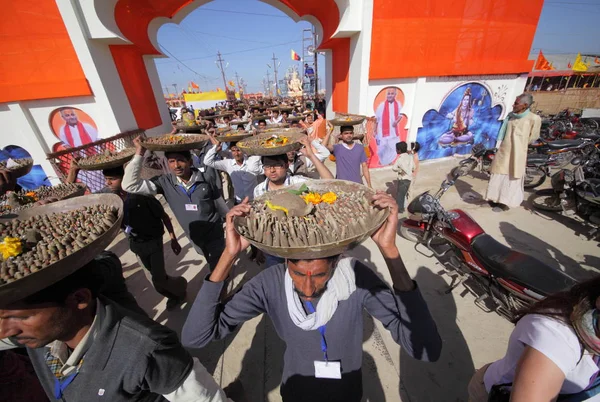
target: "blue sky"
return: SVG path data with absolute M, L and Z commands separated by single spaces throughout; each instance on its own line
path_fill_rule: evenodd
M 296 23 L 276 8 L 256 0 L 216 0 L 194 10 L 179 24 L 166 24 L 159 29 L 158 38 L 162 53 L 169 55 L 169 59 L 157 59 L 156 63 L 163 88 L 167 86 L 170 93 L 174 91 L 172 84 L 176 84 L 178 89 L 187 88 L 188 82 L 193 80 L 203 91 L 223 87 L 221 75 L 215 63 L 217 50 L 221 52 L 228 66 L 226 70 L 227 80 L 234 79 L 236 71 L 246 82 L 248 92 L 262 91 L 267 71 L 273 76 L 272 62 L 273 52 L 280 62 L 279 72 L 284 73 L 289 66 L 301 64 L 290 59 L 291 48 L 302 55 L 302 30 L 312 26 L 306 22 Z M 542 12 L 532 47 L 532 52 L 537 52 L 540 48 L 546 53 L 600 53 L 600 4 L 600 0 L 546 0 Z M 320 74 L 324 73 L 324 57 L 319 57 Z

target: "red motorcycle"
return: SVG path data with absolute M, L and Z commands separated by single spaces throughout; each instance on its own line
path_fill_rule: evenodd
M 454 184 L 459 175 L 459 170 L 455 169 L 450 177 L 444 181 L 436 194 L 432 195 L 427 191 L 414 198 L 407 208 L 411 218 L 403 221 L 401 227 L 401 233 L 404 238 L 416 242 L 415 249 L 425 255 L 419 249 L 420 244 L 427 249 L 436 257 L 445 261 L 445 267 L 451 272 L 457 272 L 448 291 L 450 292 L 462 283 L 476 298 L 475 303 L 485 310 L 492 309 L 512 322 L 516 311 L 549 295 L 569 288 L 575 284 L 575 280 L 563 272 L 546 265 L 532 256 L 513 250 L 499 242 L 485 232 L 478 223 L 465 212 L 459 209 L 446 211 L 440 203 L 440 199 Z

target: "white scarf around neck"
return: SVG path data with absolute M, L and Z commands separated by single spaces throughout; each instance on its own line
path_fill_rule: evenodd
M 292 279 L 287 268 L 286 269 L 284 283 L 288 310 L 290 317 L 296 326 L 306 331 L 315 330 L 324 325 L 331 319 L 337 308 L 339 301 L 347 300 L 356 289 L 354 267 L 356 260 L 351 257 L 343 257 L 337 263 L 332 277 L 327 283 L 327 288 L 321 297 L 315 309 L 317 312 L 306 315 L 302 302 L 294 287 Z

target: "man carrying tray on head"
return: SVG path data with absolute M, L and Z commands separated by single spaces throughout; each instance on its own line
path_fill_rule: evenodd
M 227 173 L 231 178 L 233 184 L 235 199 L 235 203 L 238 204 L 246 197 L 253 199 L 253 191 L 257 184 L 257 176 L 263 173 L 263 170 L 260 156 L 246 156 L 241 149 L 237 146 L 237 142 L 229 142 L 229 150 L 231 154 L 232 158 L 224 158 L 221 160 L 217 160 L 217 156 L 222 147 L 222 143 L 216 140 L 214 136 L 209 136 L 212 145 L 209 149 L 204 157 L 204 163 L 205 165 Z
M 440 357 L 442 343 L 435 324 L 416 283 L 412 281 L 403 263 L 395 241 L 398 222 L 397 216 L 398 208 L 392 197 L 381 192 L 373 196 L 372 205 L 376 208 L 390 208 L 391 212 L 385 222 L 372 236 L 384 258 L 394 286 L 390 289 L 372 270 L 357 260 L 339 255 L 329 256 L 326 249 L 314 252 L 314 259 L 288 260 L 263 271 L 246 283 L 239 292 L 225 302 L 220 302 L 219 298 L 223 285 L 240 253 L 248 247 L 249 242 L 238 234 L 234 227 L 234 217 L 248 217 L 251 207 L 246 201 L 232 209 L 227 216 L 226 247 L 215 269 L 206 279 L 190 311 L 182 332 L 182 343 L 189 347 L 203 347 L 211 341 L 224 338 L 245 322 L 263 313 L 270 317 L 278 334 L 286 343 L 281 394 L 284 402 L 302 401 L 357 402 L 362 399 L 362 380 L 361 376 L 363 331 L 363 309 L 382 322 L 394 339 L 411 357 L 424 361 L 435 361 Z
M 177 240 L 171 220 L 159 201 L 155 197 L 138 194 L 129 194 L 123 190 L 122 183 L 124 172 L 123 165 L 118 167 L 102 170 L 105 180 L 106 187 L 95 193 L 102 193 L 117 194 L 123 201 L 124 215 L 122 226 L 128 238 L 130 249 L 135 255 L 147 278 L 153 285 L 156 291 L 167 298 L 167 309 L 171 310 L 184 301 L 186 296 L 187 280 L 182 277 L 174 277 L 167 275 L 165 268 L 163 244 L 164 227 L 167 228 L 170 238 L 170 246 L 176 256 L 181 252 L 181 247 Z M 75 184 L 80 168 L 75 157 L 71 163 L 70 170 L 65 182 Z
M 69 276 L 42 290 L 18 300 L 0 300 L 0 350 L 21 346 L 26 348 L 36 373 L 49 399 L 70 402 L 101 400 L 116 402 L 134 401 L 138 402 L 177 401 L 220 402 L 228 401 L 224 393 L 204 367 L 184 349 L 174 331 L 155 322 L 146 316 L 135 314 L 104 297 L 99 290 L 101 283 L 94 274 L 97 270 L 98 260 L 80 262 L 83 266 Z
M 285 154 L 270 156 L 263 156 L 261 159 L 266 179 L 254 188 L 254 199 L 269 191 L 276 190 L 291 185 L 309 180 L 311 180 L 307 177 L 298 175 L 291 176 L 288 171 L 289 167 L 289 161 L 287 153 Z M 312 145 L 307 135 L 298 141 L 304 145 L 303 152 L 308 160 L 310 160 L 312 164 L 315 168 L 321 179 L 334 179 L 333 175 L 330 171 L 314 152 L 311 146 Z M 283 261 L 281 258 L 265 254 L 266 259 L 265 268 Z
M 164 152 L 171 173 L 157 176 L 151 179 L 142 179 L 140 175 L 143 161 L 143 156 L 146 151 L 141 142 L 141 136 L 133 140 L 136 148 L 136 154 L 126 168 L 122 183 L 123 189 L 128 193 L 153 195 L 162 193 L 182 228 L 198 253 L 202 253 L 206 259 L 210 270 L 214 269 L 217 261 L 224 247 L 223 229 L 218 211 L 217 202 L 220 197 L 220 192 L 203 170 L 194 168 L 190 151 Z

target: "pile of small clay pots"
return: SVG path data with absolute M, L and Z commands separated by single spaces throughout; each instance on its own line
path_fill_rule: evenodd
M 78 163 L 80 167 L 84 168 L 89 165 L 92 166 L 101 164 L 115 160 L 119 160 L 125 158 L 132 157 L 135 153 L 135 148 L 131 147 L 132 148 L 127 148 L 117 152 L 114 152 L 107 150 L 103 153 L 86 157 L 79 160 Z
M 95 205 L 84 207 L 71 211 L 31 217 L 23 220 L 15 219 L 8 221 L 0 222 L 0 241 L 4 241 L 5 237 L 21 239 L 22 253 L 1 261 L 0 266 L 0 286 L 14 281 L 45 268 L 50 265 L 87 246 L 112 227 L 118 217 L 118 210 L 114 207 L 106 205 Z
M 371 230 L 376 223 L 380 223 L 387 211 L 374 208 L 370 203 L 371 194 L 361 190 L 351 192 L 337 191 L 337 200 L 330 204 L 323 202 L 308 208 L 302 208 L 301 213 L 291 213 L 294 208 L 290 203 L 281 206 L 288 208 L 288 214 L 282 214 L 277 211 L 272 211 L 267 204 L 269 198 L 262 197 L 254 201 L 250 214 L 244 218 L 239 218 L 237 228 L 240 234 L 249 239 L 270 247 L 300 247 L 319 246 L 343 241 L 358 236 Z
M 42 186 L 35 190 L 21 190 L 17 192 L 11 192 L 0 197 L 0 215 L 19 211 L 33 206 L 35 202 L 50 199 L 62 200 L 71 197 L 72 195 L 82 191 L 82 185 L 73 183 L 62 183 L 55 186 Z
M 12 159 L 13 165 L 12 167 L 8 168 L 7 167 L 8 160 L 4 160 L 0 161 L 0 168 L 3 169 L 14 170 L 19 169 L 23 166 L 27 165 L 32 164 L 32 159 L 30 158 L 15 158 L 17 159 Z

